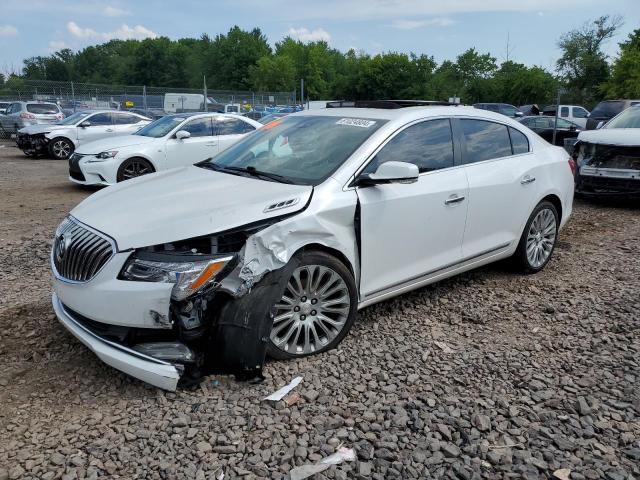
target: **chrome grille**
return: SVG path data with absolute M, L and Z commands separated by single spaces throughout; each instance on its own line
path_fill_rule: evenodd
M 86 282 L 93 278 L 110 259 L 114 253 L 112 242 L 95 232 L 86 228 L 68 216 L 57 229 L 52 254 L 53 264 L 58 275 L 65 279 L 78 282 Z

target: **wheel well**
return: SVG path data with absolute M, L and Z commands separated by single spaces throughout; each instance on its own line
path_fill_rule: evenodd
M 335 257 L 346 266 L 354 277 L 356 278 L 353 266 L 346 256 L 340 251 L 326 246 L 321 244 L 314 243 L 303 246 L 299 251 L 304 250 L 316 250 L 324 252 Z
M 562 219 L 562 204 L 560 199 L 557 195 L 553 194 L 549 194 L 540 201 L 548 201 L 553 204 L 557 211 L 559 218 L 558 220 L 561 221 Z

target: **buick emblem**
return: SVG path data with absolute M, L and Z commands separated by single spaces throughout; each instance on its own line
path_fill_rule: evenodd
M 56 249 L 55 253 L 57 262 L 60 263 L 64 258 L 71 244 L 72 240 L 70 236 L 68 237 L 63 234 L 59 237 L 56 245 Z

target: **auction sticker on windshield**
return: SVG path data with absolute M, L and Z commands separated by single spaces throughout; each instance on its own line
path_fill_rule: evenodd
M 376 121 L 369 120 L 356 118 L 342 118 L 335 123 L 341 125 L 354 126 L 364 128 L 368 128 L 376 124 Z

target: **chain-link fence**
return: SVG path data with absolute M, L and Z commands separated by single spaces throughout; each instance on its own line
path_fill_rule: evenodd
M 294 107 L 299 101 L 295 91 L 285 92 L 263 92 L 199 89 L 194 89 L 175 87 L 154 87 L 94 84 L 70 82 L 19 80 L 0 88 L 0 116 L 6 106 L 1 102 L 36 101 L 57 103 L 66 116 L 76 111 L 90 109 L 133 109 L 155 118 L 165 114 L 195 111 L 214 111 L 240 113 L 272 111 L 278 108 Z M 0 120 L 0 138 L 8 138 L 15 132 L 5 125 L 21 126 L 23 122 L 19 118 L 14 122 Z

